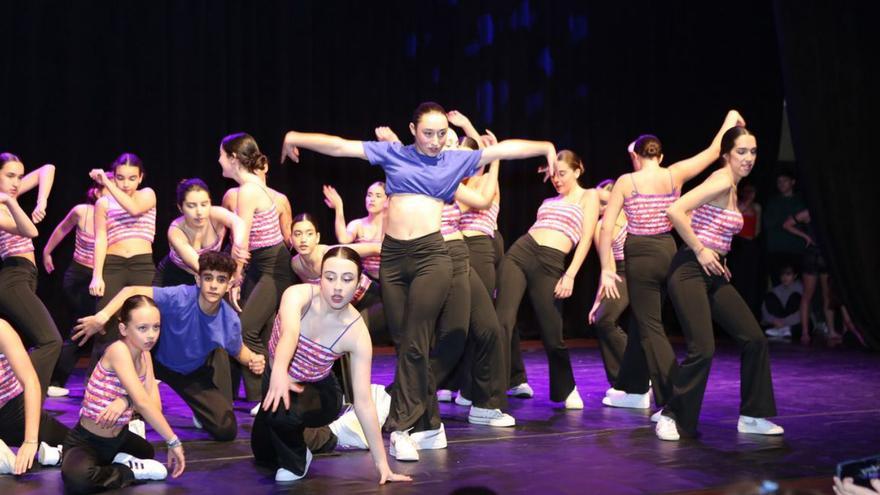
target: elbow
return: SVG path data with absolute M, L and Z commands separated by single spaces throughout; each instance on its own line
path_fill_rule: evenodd
M 21 233 L 23 237 L 29 238 L 33 239 L 39 236 L 39 232 L 37 228 L 34 226 L 28 226 L 28 228 L 24 229 Z

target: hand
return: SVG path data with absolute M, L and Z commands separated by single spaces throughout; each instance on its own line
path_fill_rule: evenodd
M 261 375 L 265 369 L 265 356 L 258 354 L 254 354 L 248 362 L 248 367 L 251 372 L 257 375 Z
M 446 116 L 450 124 L 461 128 L 465 128 L 471 125 L 470 121 L 465 115 L 460 112 L 456 110 L 452 110 L 446 114 Z
M 379 141 L 388 142 L 400 142 L 400 140 L 396 134 L 387 126 L 381 126 L 375 128 L 375 135 Z
M 566 273 L 564 273 L 557 283 L 554 290 L 554 296 L 558 299 L 563 299 L 567 298 L 571 296 L 573 290 L 573 286 L 574 278 Z
M 97 168 L 96 169 L 92 169 L 89 173 L 90 178 L 99 185 L 106 187 L 108 182 L 109 182 L 106 171 L 101 169 Z
M 549 174 L 548 178 L 554 176 L 557 172 L 557 168 L 556 161 L 557 153 L 555 147 L 552 143 L 548 143 L 547 152 L 546 150 L 545 156 L 547 160 L 548 169 L 547 173 Z
M 128 402 L 121 397 L 118 397 L 105 408 L 95 421 L 100 427 L 109 429 L 113 427 L 118 419 L 125 411 L 128 407 Z
M 324 203 L 330 208 L 336 210 L 340 210 L 343 206 L 343 202 L 341 197 L 336 190 L 332 186 L 328 185 L 324 185 L 323 188 L 324 199 Z
M 9 201 L 13 199 L 11 196 L 6 193 L 0 192 L 0 204 L 7 204 Z
M 385 466 L 377 467 L 380 477 L 379 484 L 382 485 L 387 482 L 412 481 L 412 479 L 410 476 L 399 474 L 392 472 L 389 466 L 385 462 Z
M 740 113 L 736 110 L 730 110 L 726 116 L 724 123 L 724 127 L 732 127 L 736 126 L 741 127 L 745 127 L 746 123 L 744 119 Z
M 105 285 L 104 281 L 102 277 L 93 277 L 90 283 L 89 288 L 89 292 L 91 296 L 98 297 L 103 297 L 105 289 Z
M 241 313 L 242 309 L 240 305 L 240 300 L 241 288 L 240 284 L 234 286 L 229 289 L 229 301 L 233 308 L 239 313 Z
M 601 297 L 597 297 L 589 313 L 588 318 L 588 323 L 592 325 L 596 323 L 597 319 L 597 315 L 601 306 L 602 301 Z
M 623 281 L 621 277 L 614 271 L 610 270 L 602 270 L 600 276 L 598 292 L 601 293 L 603 298 L 616 299 L 621 298 L 616 284 Z
M 71 340 L 76 341 L 82 338 L 82 339 L 78 344 L 81 348 L 91 337 L 97 333 L 105 334 L 104 327 L 108 318 L 101 311 L 98 314 L 81 318 L 77 320 L 78 324 L 73 328 L 76 332 L 71 336 Z
M 263 402 L 263 410 L 274 412 L 278 409 L 279 404 L 283 403 L 285 409 L 289 409 L 290 404 L 289 393 L 294 382 L 290 379 L 286 369 L 274 369 L 271 375 L 269 387 L 265 394 Z
M 834 477 L 834 483 L 833 490 L 836 495 L 877 495 L 880 491 L 880 479 L 872 479 L 871 482 L 872 489 L 867 488 L 855 485 L 852 478 L 846 478 L 841 481 L 838 477 Z
M 42 258 L 44 268 L 47 274 L 51 274 L 55 269 L 51 253 L 44 251 Z
M 250 258 L 250 253 L 248 249 L 246 249 L 240 245 L 234 243 L 231 249 L 231 255 L 235 261 L 243 263 L 247 263 Z
M 710 275 L 726 276 L 726 268 L 721 264 L 719 255 L 715 251 L 704 246 L 700 250 L 697 254 L 697 260 L 707 274 Z
M 295 163 L 299 163 L 300 155 L 299 148 L 295 145 L 296 131 L 291 131 L 286 134 L 282 147 L 279 163 L 283 164 L 286 158 L 290 158 Z
M 180 445 L 169 450 L 167 456 L 167 466 L 171 472 L 173 478 L 179 477 L 183 472 L 185 468 L 185 457 L 183 447 L 184 446 Z
M 498 140 L 494 133 L 488 129 L 486 129 L 486 134 L 481 136 L 484 146 L 488 147 L 493 145 L 498 144 Z
M 38 447 L 36 443 L 22 443 L 16 455 L 13 474 L 17 475 L 21 475 L 23 474 L 32 467 L 36 452 Z
M 31 218 L 34 224 L 38 224 L 45 218 L 47 205 L 45 200 L 38 200 L 34 209 L 31 215 Z
M 808 235 L 807 234 L 804 238 L 805 242 L 805 247 L 809 247 L 816 244 L 812 237 Z

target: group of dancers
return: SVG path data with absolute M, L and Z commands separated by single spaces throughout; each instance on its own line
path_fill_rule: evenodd
M 495 427 L 514 427 L 507 396 L 532 397 L 515 330 L 517 311 L 526 291 L 535 311 L 549 366 L 550 399 L 568 410 L 584 408 L 563 338 L 561 302 L 572 294 L 574 279 L 594 242 L 602 265 L 598 292 L 588 320 L 596 326 L 609 385 L 603 405 L 649 409 L 653 392 L 657 438 L 672 441 L 695 434 L 714 349 L 713 318 L 739 343 L 742 354 L 739 432 L 778 435 L 784 430 L 766 418 L 776 415 L 766 339 L 745 303 L 729 282 L 726 260 L 732 237 L 743 226 L 736 195 L 737 183 L 753 169 L 758 145 L 739 113 L 731 110 L 707 149 L 665 168 L 660 139 L 643 134 L 628 147 L 634 171 L 590 189 L 578 184 L 585 165 L 572 150 L 557 151 L 551 142 L 511 139 L 498 141 L 492 133 L 480 134 L 463 114 L 426 101 L 415 110 L 409 128 L 414 144 L 404 145 L 388 127 L 376 128 L 377 141 L 353 141 L 330 135 L 289 131 L 283 141 L 282 158 L 300 162 L 300 148 L 331 156 L 360 158 L 383 168 L 386 180 L 369 185 L 365 200 L 368 216 L 346 223 L 343 201 L 331 186 L 324 186 L 325 204 L 335 210 L 336 245 L 322 245 L 318 222 L 309 212 L 294 215 L 287 197 L 268 186 L 268 160 L 252 137 L 242 132 L 223 137 L 218 154 L 223 176 L 238 182 L 215 207 L 205 181 L 190 178 L 179 183 L 176 202 L 181 214 L 167 229 L 170 253 L 155 267 L 152 246 L 156 230 L 156 193 L 142 184 L 146 168 L 136 155 L 124 152 L 108 170 L 94 169 L 87 203 L 74 206 L 48 239 L 42 259 L 46 272 L 54 271 L 53 251 L 70 231 L 75 231 L 75 254 L 64 276 L 65 293 L 79 319 L 71 337 L 79 346 L 91 341 L 92 351 L 79 421 L 71 430 L 41 410 L 52 377 L 61 386 L 76 362 L 76 345 L 65 345 L 49 312 L 35 294 L 37 269 L 33 240 L 47 207 L 56 168 L 49 164 L 27 174 L 21 159 L 10 153 L 0 154 L 0 459 L 0 473 L 24 474 L 36 457 L 43 465 L 60 465 L 62 478 L 70 492 L 88 493 L 168 476 L 143 434 L 142 418 L 166 441 L 172 477 L 185 469 L 184 446 L 163 416 L 157 382 L 164 381 L 193 411 L 193 424 L 219 441 L 233 440 L 239 432 L 231 401 L 242 377 L 247 401 L 256 402 L 251 442 L 256 463 L 274 469 L 277 482 L 304 478 L 314 454 L 343 447 L 370 448 L 381 483 L 410 479 L 390 471 L 381 431 L 390 433 L 389 453 L 399 461 L 418 461 L 420 450 L 447 448 L 438 400 L 469 406 L 468 422 Z M 533 157 L 546 158 L 545 174 L 559 194 L 542 202 L 533 225 L 506 251 L 498 228 L 500 162 Z M 395 379 L 389 386 L 370 385 L 372 342 L 386 328 L 397 354 Z M 687 356 L 679 363 L 663 328 L 660 310 L 668 293 L 687 342 Z M 681 196 L 683 184 L 719 161 L 720 167 L 702 183 Z M 16 198 L 36 188 L 37 206 L 28 216 Z M 628 305 L 632 314 L 625 332 L 617 322 Z M 671 233 L 674 228 L 684 242 L 678 249 Z M 354 407 L 340 415 L 345 397 Z M 449 124 L 464 131 L 461 140 Z M 5 444 L 20 445 L 15 455 Z

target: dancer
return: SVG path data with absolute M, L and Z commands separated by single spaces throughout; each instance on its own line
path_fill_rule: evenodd
M 702 183 L 674 202 L 666 212 L 685 244 L 678 250 L 671 264 L 668 284 L 669 294 L 679 319 L 686 340 L 688 352 L 673 378 L 672 393 L 656 426 L 656 435 L 662 440 L 678 440 L 681 434 L 694 437 L 714 352 L 713 319 L 736 340 L 741 350 L 741 392 L 740 415 L 737 426 L 738 432 L 781 436 L 783 428 L 763 418 L 777 415 L 771 377 L 767 340 L 748 306 L 730 282 L 730 273 L 726 266 L 726 259 L 733 236 L 744 226 L 742 216 L 737 207 L 736 187 L 738 183 L 752 171 L 757 154 L 756 138 L 744 127 L 734 127 L 723 133 L 720 148 L 723 166 Z
M 237 264 L 227 253 L 207 251 L 198 256 L 199 273 L 194 284 L 166 287 L 134 286 L 123 288 L 99 313 L 79 319 L 74 338 L 82 344 L 103 328 L 112 315 L 132 296 L 145 296 L 153 299 L 162 317 L 162 335 L 155 353 L 155 375 L 175 391 L 192 410 L 194 425 L 210 434 L 216 441 L 229 441 L 235 439 L 238 425 L 233 410 L 232 393 L 227 364 L 225 380 L 218 380 L 216 376 L 217 360 L 212 358 L 218 350 L 223 350 L 256 375 L 262 374 L 265 366 L 265 357 L 243 345 L 240 320 L 233 308 L 223 299 L 231 285 Z
M 665 214 L 666 210 L 679 195 L 683 184 L 703 171 L 719 158 L 721 137 L 729 128 L 745 124 L 739 113 L 731 109 L 709 147 L 692 157 L 673 164 L 666 168 L 660 167 L 663 157 L 661 141 L 654 135 L 643 135 L 636 140 L 631 157 L 638 162 L 639 170 L 622 176 L 615 183 L 605 212 L 606 218 L 617 218 L 622 208 L 627 217 L 627 236 L 624 247 L 626 263 L 626 284 L 630 299 L 631 317 L 635 318 L 634 335 L 628 336 L 627 346 L 641 345 L 646 358 L 656 407 L 662 407 L 667 401 L 671 392 L 670 378 L 677 368 L 676 358 L 663 326 L 661 313 L 665 292 L 665 281 L 676 247 L 671 233 L 672 225 Z M 610 251 L 613 237 L 614 223 L 610 222 L 602 226 L 598 248 L 602 268 L 599 285 L 604 298 L 620 298 L 617 283 L 623 280 L 617 274 Z M 644 404 L 644 396 L 649 390 L 630 388 L 623 391 L 634 396 L 611 397 L 611 402 Z M 651 420 L 658 419 L 660 413 L 655 413 Z
M 577 181 L 585 169 L 581 160 L 573 151 L 563 150 L 556 156 L 557 170 L 550 176 L 558 196 L 544 200 L 537 214 L 537 219 L 527 233 L 518 239 L 505 256 L 499 269 L 496 308 L 499 321 L 511 342 L 510 379 L 514 395 L 530 391 L 515 329 L 518 308 L 527 289 L 538 320 L 543 344 L 549 362 L 550 400 L 563 403 L 566 409 L 583 409 L 583 403 L 575 383 L 568 351 L 563 340 L 563 323 L 561 301 L 571 295 L 575 278 L 589 250 L 599 211 L 599 200 L 595 190 L 582 188 Z M 565 258 L 571 250 L 575 251 L 567 269 L 564 264 Z
M 347 247 L 334 247 L 327 251 L 322 261 L 321 281 L 317 289 L 311 284 L 294 285 L 285 291 L 278 319 L 270 344 L 271 376 L 264 377 L 263 384 L 265 398 L 254 422 L 251 443 L 256 462 L 277 468 L 275 479 L 280 482 L 299 480 L 306 475 L 313 456 L 305 443 L 303 432 L 306 427 L 319 427 L 329 424 L 338 414 L 342 405 L 342 394 L 331 369 L 333 362 L 347 352 L 351 357 L 351 374 L 354 380 L 354 409 L 365 434 L 381 484 L 390 481 L 410 481 L 409 477 L 393 473 L 388 465 L 375 405 L 370 394 L 370 382 L 372 347 L 368 332 L 358 313 L 350 304 L 361 273 L 361 261 L 355 251 Z
M 185 470 L 185 459 L 182 444 L 162 414 L 158 388 L 154 375 L 150 350 L 160 335 L 160 313 L 153 300 L 145 296 L 134 296 L 126 299 L 119 312 L 118 332 L 121 338 L 107 347 L 90 376 L 86 388 L 78 424 L 68 435 L 63 444 L 62 477 L 66 489 L 73 493 L 91 493 L 103 490 L 123 488 L 141 480 L 162 480 L 168 475 L 165 466 L 154 460 L 154 447 L 143 438 L 133 433 L 126 427 L 135 409 L 165 439 L 168 450 L 168 467 L 172 469 L 172 477 L 178 477 Z
M 212 206 L 209 188 L 200 178 L 184 179 L 178 184 L 176 192 L 177 206 L 182 215 L 170 223 L 167 233 L 170 249 L 168 255 L 160 262 L 153 285 L 159 287 L 166 287 L 178 285 L 191 285 L 195 276 L 199 272 L 198 261 L 200 254 L 209 251 L 219 251 L 227 230 L 231 231 L 233 258 L 240 263 L 233 280 L 241 281 L 241 265 L 249 259 L 249 254 L 245 245 L 247 234 L 244 223 L 240 217 L 223 207 Z
M 285 245 L 290 249 L 293 248 L 291 239 L 292 231 L 292 208 L 289 200 L 286 195 L 269 187 L 265 188 L 272 194 L 279 211 L 279 226 L 281 230 Z M 220 205 L 230 211 L 235 212 L 237 207 L 239 187 L 234 187 L 229 189 L 225 192 Z M 264 167 L 254 171 L 254 173 L 260 180 L 265 187 L 268 174 L 269 165 L 267 160 Z
M 60 447 L 69 429 L 41 410 L 41 392 L 38 378 L 20 338 L 13 328 L 4 320 L 0 319 L 0 474 L 10 474 L 21 475 L 31 468 L 36 453 L 40 463 L 46 465 L 56 465 L 60 459 Z M 20 445 L 17 454 L 12 453 L 7 444 Z
M 36 294 L 37 270 L 32 239 L 38 235 L 36 224 L 44 218 L 48 199 L 54 180 L 55 165 L 47 164 L 25 175 L 23 162 L 15 155 L 10 153 L 0 153 L 0 255 L 3 265 L 0 275 L 0 313 L 19 334 L 25 346 L 30 349 L 30 358 L 39 379 L 41 390 L 41 397 L 45 397 L 50 379 L 61 349 L 62 339 L 50 313 Z M 36 207 L 29 218 L 17 202 L 17 197 L 36 187 L 38 189 Z
M 436 103 L 426 101 L 417 108 L 409 127 L 415 139 L 414 145 L 405 146 L 391 142 L 366 142 L 347 140 L 335 136 L 289 131 L 285 137 L 282 154 L 298 162 L 299 146 L 332 156 L 361 158 L 383 167 L 386 173 L 386 188 L 389 200 L 380 274 L 385 311 L 392 334 L 398 336 L 399 350 L 391 410 L 385 429 L 391 431 L 392 454 L 399 459 L 418 460 L 418 448 L 446 448 L 445 431 L 440 423 L 434 383 L 431 377 L 428 355 L 434 336 L 434 327 L 450 283 L 451 261 L 439 231 L 442 203 L 451 201 L 462 178 L 472 175 L 481 167 L 495 160 L 546 156 L 550 167 L 555 170 L 555 149 L 551 143 L 519 140 L 507 140 L 479 151 L 443 150 L 449 125 L 444 109 Z

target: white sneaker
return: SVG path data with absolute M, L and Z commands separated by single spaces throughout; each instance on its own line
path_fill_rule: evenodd
M 262 403 L 260 402 L 259 402 L 252 408 L 251 408 L 249 412 L 250 416 L 255 417 L 257 414 L 259 410 Z
M 393 431 L 390 436 L 390 443 L 389 454 L 399 461 L 408 461 L 410 462 L 419 460 L 418 447 L 416 443 L 411 437 L 407 431 Z
M 6 444 L 0 438 L 0 474 L 13 474 L 15 464 L 16 456 Z
M 135 419 L 130 421 L 128 425 L 128 429 L 133 433 L 145 439 L 146 432 L 145 429 L 145 425 L 144 421 L 139 419 Z
M 192 423 L 195 428 L 200 430 L 203 429 L 203 425 L 198 419 L 194 413 L 192 416 Z
M 605 392 L 605 396 L 607 397 L 614 396 L 619 396 L 624 395 L 627 393 L 625 391 L 617 389 L 613 387 L 609 387 Z
M 781 435 L 784 433 L 784 429 L 780 426 L 770 421 L 763 418 L 757 418 L 741 415 L 738 421 L 737 428 L 740 433 L 744 433 L 766 435 Z
M 650 420 L 650 421 L 655 423 L 659 422 L 660 418 L 662 415 L 663 410 L 661 409 L 651 415 Z
M 454 401 L 455 404 L 466 407 L 472 406 L 472 401 L 466 398 L 459 392 Z
M 650 408 L 650 393 L 640 394 L 633 394 L 625 393 L 622 395 L 607 396 L 602 399 L 602 403 L 607 406 L 614 407 L 623 408 L 646 409 Z
M 508 395 L 513 396 L 517 398 L 531 398 L 534 396 L 534 392 L 528 383 L 522 383 L 515 386 L 508 390 Z
M 655 430 L 656 435 L 659 439 L 667 441 L 677 441 L 680 439 L 675 420 L 665 415 L 661 415 L 656 425 Z
M 344 448 L 365 449 L 369 448 L 364 432 L 353 409 L 349 409 L 329 425 L 330 430 L 337 436 L 337 445 Z
M 433 430 L 428 430 L 412 433 L 410 436 L 417 446 L 418 450 L 424 450 L 443 449 L 447 447 L 447 440 L 444 426 L 441 422 L 440 428 Z
M 275 479 L 276 482 L 290 482 L 298 480 L 304 478 L 306 475 L 310 466 L 313 456 L 310 450 L 306 448 L 306 461 L 305 468 L 302 475 L 298 475 L 290 471 L 283 468 L 279 468 L 276 472 Z
M 452 402 L 453 398 L 451 390 L 445 389 L 438 389 L 436 393 L 438 402 Z
M 133 473 L 136 480 L 164 480 L 167 476 L 167 468 L 161 463 L 152 459 L 140 459 L 125 453 L 119 453 L 113 458 L 113 463 L 123 464 L 129 467 Z
M 371 393 L 377 412 L 380 428 L 383 426 L 390 412 L 391 396 L 387 392 L 384 385 L 376 384 L 371 384 Z
M 45 442 L 40 442 L 37 455 L 37 459 L 40 464 L 44 466 L 56 466 L 60 464 L 62 451 L 62 444 L 55 447 L 50 446 Z
M 565 398 L 564 405 L 565 409 L 576 410 L 580 410 L 584 408 L 584 404 L 582 399 L 576 387 L 575 387 L 566 399 Z
M 55 386 L 49 386 L 47 390 L 47 396 L 52 397 L 64 397 L 69 395 L 70 391 L 66 388 Z
M 486 425 L 496 427 L 510 427 L 515 426 L 515 418 L 510 415 L 503 412 L 499 409 L 488 409 L 475 406 L 471 406 L 468 418 L 469 423 L 473 424 Z

